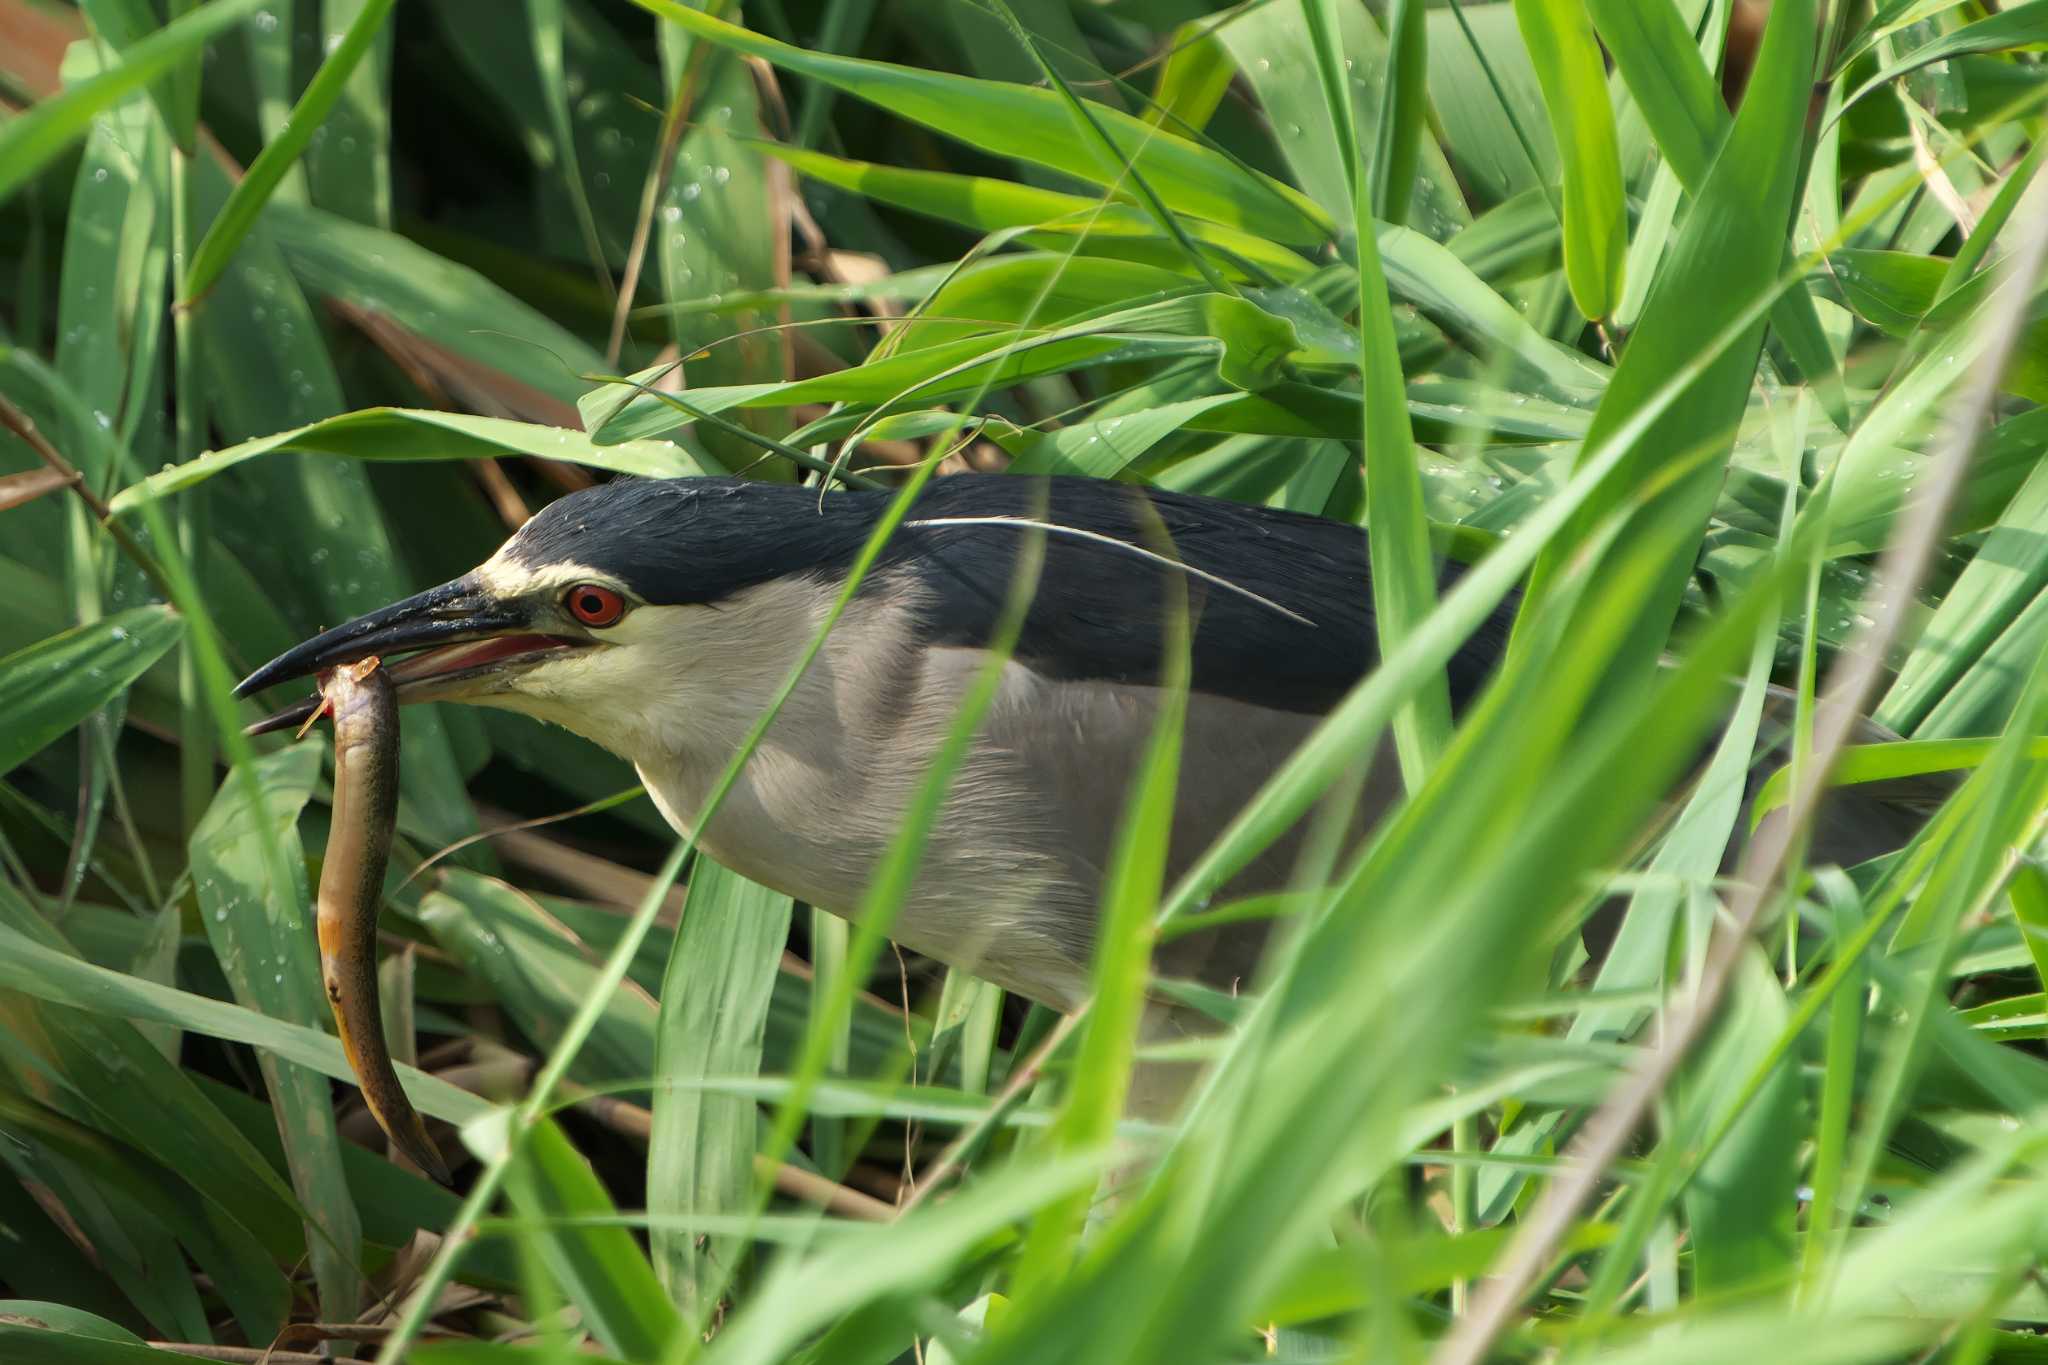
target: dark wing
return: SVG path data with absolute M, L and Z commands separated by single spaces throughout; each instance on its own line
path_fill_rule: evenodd
M 963 519 L 998 517 L 1047 521 L 1117 543 L 1059 534 L 1047 536 L 1039 588 L 1017 648 L 1018 659 L 1047 677 L 1149 683 L 1159 678 L 1167 604 L 1185 590 L 1195 622 L 1192 665 L 1195 690 L 1300 713 L 1328 711 L 1377 661 L 1365 535 L 1354 526 L 1309 516 L 1098 480 L 958 476 L 936 481 L 919 501 L 888 562 L 915 574 L 923 590 L 923 630 L 934 641 L 982 646 L 989 638 L 1025 535 L 1010 526 L 960 524 Z M 1504 645 L 1511 602 L 1458 653 L 1449 671 L 1454 703 L 1462 705 L 1485 683 Z M 1202 577 L 1167 568 L 1119 546 L 1175 555 Z

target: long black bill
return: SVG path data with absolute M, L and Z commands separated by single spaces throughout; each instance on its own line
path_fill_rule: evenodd
M 517 605 L 502 603 L 485 592 L 472 574 L 459 578 L 333 628 L 289 650 L 254 671 L 237 686 L 233 695 L 241 699 L 263 689 L 374 655 L 395 654 L 485 638 L 527 627 L 527 613 Z M 291 711 L 263 723 L 265 729 L 279 728 Z M 298 720 L 311 713 L 311 701 L 296 713 Z

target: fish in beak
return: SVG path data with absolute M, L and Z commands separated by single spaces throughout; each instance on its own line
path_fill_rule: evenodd
M 590 640 L 547 633 L 545 627 L 556 624 L 549 612 L 526 599 L 500 600 L 472 573 L 337 626 L 289 650 L 259 668 L 237 685 L 234 695 L 241 699 L 271 687 L 375 656 L 383 658 L 397 689 L 399 703 L 466 698 L 498 691 L 506 678 L 560 651 L 590 646 Z M 318 692 L 248 727 L 251 736 L 298 726 L 322 705 Z

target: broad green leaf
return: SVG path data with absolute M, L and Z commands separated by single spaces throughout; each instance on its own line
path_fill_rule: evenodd
M 1970 54 L 2000 52 L 2048 42 L 2048 0 L 2031 0 L 1972 22 L 1910 50 L 1846 94 L 1841 105 L 1845 112 L 1874 90 L 1912 72 Z
M 317 1028 L 328 1016 L 295 822 L 320 772 L 323 746 L 299 744 L 259 760 L 252 773 L 232 772 L 190 837 L 192 867 L 203 926 L 239 1003 L 274 1017 Z M 296 1192 L 313 1220 L 307 1243 L 326 1312 L 346 1312 L 360 1293 L 360 1224 L 342 1167 L 327 1079 L 266 1054 L 259 1056 Z M 267 837 L 279 840 L 292 881 L 279 886 L 263 843 Z M 262 797 L 258 809 L 247 804 L 248 777 Z
M 1814 41 L 1812 6 L 1787 0 L 1774 6 L 1759 61 L 1737 119 L 1667 260 L 1587 436 L 1586 450 L 1593 450 L 1732 325 L 1745 318 L 1776 283 L 1783 223 L 1788 222 L 1801 168 L 1798 131 L 1804 128 Z M 1629 544 L 1668 543 L 1659 591 L 1642 604 L 1615 688 L 1632 689 L 1655 667 L 1695 557 L 1679 530 L 1703 533 L 1754 375 L 1763 328 L 1751 321 L 1735 343 L 1713 357 L 1705 373 L 1643 433 L 1609 487 L 1538 567 L 1526 602 L 1541 600 L 1564 562 L 1595 524 L 1653 482 L 1661 490 L 1638 510 L 1609 553 L 1621 554 Z
M 1693 1075 L 1679 1087 L 1680 1131 L 1706 1131 L 1724 1121 L 1732 1105 L 1741 1107 L 1730 1131 L 1700 1167 L 1687 1187 L 1686 1208 L 1701 1293 L 1730 1293 L 1778 1281 L 1792 1265 L 1798 1203 L 1799 1150 L 1802 1133 L 1799 1073 L 1779 1066 L 1761 1095 L 1748 1096 L 1744 1082 L 1758 1060 L 1766 1056 L 1788 1020 L 1785 996 L 1761 951 L 1752 945 L 1737 968 L 1732 998 L 1719 1019 L 1716 1035 L 1696 1061 Z
M 1416 0 L 1392 0 L 1388 8 L 1388 56 L 1377 123 L 1378 138 L 1370 163 L 1369 196 L 1374 218 L 1396 225 L 1404 224 L 1423 142 L 1429 136 L 1427 30 L 1425 6 Z
M 1563 242 L 1565 269 L 1576 305 L 1588 319 L 1606 318 L 1620 298 L 1627 243 L 1627 221 L 1615 127 L 1600 50 L 1581 0 L 1515 0 L 1515 11 L 1552 119 L 1563 176 Z
M 166 653 L 183 635 L 183 620 L 168 606 L 138 607 L 87 625 L 77 626 L 0 659 L 0 714 L 8 719 L 0 729 L 0 775 L 12 769 L 121 694 Z
M 524 1033 L 544 1048 L 553 1048 L 602 967 L 593 954 L 528 897 L 501 881 L 456 871 L 421 901 L 419 916 L 445 950 L 487 982 Z M 609 1000 L 574 1073 L 589 1083 L 628 1080 L 643 1086 L 654 1073 L 657 1009 L 649 992 L 631 985 Z
M 609 290 L 608 254 L 586 187 L 576 143 L 564 57 L 565 0 L 527 0 L 527 25 L 530 30 L 533 61 L 544 96 L 549 130 L 552 136 L 552 158 L 559 170 L 594 270 Z
M 567 423 L 567 407 L 585 387 L 583 376 L 602 367 L 599 353 L 577 335 L 475 271 L 396 233 L 350 222 L 320 210 L 274 204 L 263 219 L 295 275 L 311 293 L 353 308 L 366 327 L 397 326 L 405 335 L 400 354 L 426 368 L 446 391 L 484 415 Z
M 1134 207 L 992 178 L 852 161 L 772 143 L 762 145 L 761 150 L 784 161 L 809 178 L 858 193 L 877 201 L 988 232 L 1021 227 L 1078 238 L 1083 248 L 1114 254 L 1119 241 L 1159 241 L 1156 226 Z M 1216 247 L 1220 255 L 1254 264 L 1282 279 L 1297 279 L 1312 268 L 1302 256 L 1254 233 L 1193 219 L 1185 225 L 1196 241 Z
M 656 35 L 666 87 L 691 103 L 662 194 L 649 219 L 650 242 L 659 273 L 661 296 L 673 305 L 771 288 L 787 278 L 786 170 L 769 162 L 758 148 L 764 116 L 755 77 L 742 55 L 671 24 L 657 24 Z M 689 386 L 706 388 L 791 378 L 792 356 L 787 337 L 772 327 L 785 316 L 777 309 L 739 306 L 728 316 L 697 316 L 681 310 L 669 314 L 669 325 Z M 758 452 L 737 433 L 704 429 L 698 436 L 713 458 L 735 466 L 752 461 Z M 791 422 L 782 414 L 762 413 L 754 420 L 769 436 L 785 435 Z M 725 0 L 708 0 L 702 8 L 724 14 Z
M 356 66 L 371 47 L 395 0 L 364 0 L 345 33 L 326 53 L 322 64 L 298 100 L 283 130 L 265 147 L 236 186 L 193 253 L 181 285 L 182 307 L 196 307 L 220 276 L 283 177 L 311 141 L 341 94 Z
M 1458 5 L 1429 9 L 1430 97 L 1441 127 L 1445 151 L 1467 189 L 1474 211 L 1496 207 L 1519 194 L 1534 193 L 1541 199 L 1558 179 L 1557 147 L 1549 131 L 1541 84 L 1520 34 L 1512 0 L 1472 3 L 1459 0 Z M 1559 225 L 1551 200 L 1542 202 L 1549 233 L 1554 237 Z
M 85 487 L 104 495 L 118 478 L 114 463 L 137 443 L 145 414 L 163 401 L 154 374 L 162 329 L 143 322 L 162 304 L 171 242 L 163 201 L 170 145 L 150 104 L 132 98 L 95 118 L 72 191 L 58 301 L 55 361 L 58 376 L 92 417 L 95 429 L 62 432 L 59 443 L 75 452 Z M 84 500 L 66 497 L 63 505 L 65 574 L 72 612 L 81 624 L 102 617 L 109 593 L 138 594 L 147 591 L 139 571 L 96 531 Z M 116 698 L 87 722 L 77 836 L 64 884 L 70 887 L 92 853 L 111 786 L 122 779 L 112 745 L 126 718 L 126 698 Z M 101 50 L 80 44 L 66 50 L 65 75 L 70 83 L 102 70 Z M 130 43 L 156 27 L 154 15 L 111 5 Z M 176 102 L 168 80 L 151 91 L 168 117 Z
M 1008 467 L 1013 474 L 1083 474 L 1100 478 L 1114 478 L 1154 446 L 1202 414 L 1232 400 L 1232 394 L 1219 394 L 1067 426 L 1046 435 L 1020 430 L 993 438 L 1016 456 Z
M 390 73 L 395 26 L 379 26 L 368 51 L 349 74 L 332 109 L 315 133 L 303 157 L 310 200 L 316 206 L 379 228 L 391 225 L 391 102 Z M 352 32 L 373 0 L 319 0 L 323 50 L 331 53 Z
M 536 1232 L 547 1267 L 582 1315 L 582 1323 L 608 1350 L 633 1361 L 658 1359 L 683 1327 L 631 1232 L 623 1227 L 557 1225 L 572 1219 L 610 1214 L 615 1206 L 587 1162 L 553 1122 L 543 1120 L 524 1139 L 522 1176 L 510 1185 L 515 1210 L 538 1223 Z
M 671 0 L 639 0 L 643 7 L 696 36 L 764 59 L 788 71 L 820 81 L 992 153 L 1045 165 L 1099 185 L 1119 182 L 1123 171 L 1077 135 L 1061 97 L 1052 91 L 807 51 L 743 29 Z M 1116 147 L 1174 209 L 1264 235 L 1292 246 L 1315 246 L 1328 235 L 1328 218 L 1299 193 L 1204 147 L 1107 107 L 1091 106 L 1091 112 L 1108 132 Z
M 1702 191 L 1715 158 L 1732 122 L 1693 39 L 1674 4 L 1632 4 L 1622 0 L 1584 0 L 1677 183 L 1696 198 Z M 1773 306 L 1773 326 L 1802 369 L 1814 380 L 1818 396 L 1835 424 L 1847 429 L 1849 413 L 1841 390 L 1838 361 L 1823 332 L 1811 298 L 1802 287 L 1788 290 Z
M 1167 59 L 1161 63 L 1151 105 L 1143 111 L 1146 121 L 1186 133 L 1198 131 L 1208 123 L 1230 84 L 1232 73 L 1227 52 L 1216 38 L 1211 25 L 1200 19 L 1181 24 L 1170 36 Z
M 750 1100 L 673 1088 L 676 1081 L 759 1073 L 772 995 L 792 913 L 791 899 L 754 884 L 700 854 L 692 870 L 688 900 L 668 963 L 657 1026 L 653 1120 L 648 1153 L 648 1208 L 655 1215 L 737 1214 L 750 1207 L 758 1123 L 757 1106 Z M 741 1247 L 732 1239 L 713 1239 L 701 1248 L 695 1235 L 656 1226 L 648 1234 L 655 1271 L 678 1307 L 693 1321 L 705 1319 L 712 1307 L 703 1298 L 729 1274 Z
M 1548 274 L 1559 266 L 1560 235 L 1556 216 L 1541 191 L 1528 189 L 1483 214 L 1444 244 L 1448 250 L 1483 280 L 1512 284 L 1527 276 Z
M 1350 124 L 1341 139 L 1317 54 L 1297 4 L 1281 3 L 1242 7 L 1217 27 L 1216 36 L 1233 55 L 1243 79 L 1253 88 L 1266 115 L 1267 135 L 1275 142 L 1300 186 L 1333 221 L 1349 231 L 1354 219 L 1347 146 L 1374 147 L 1379 137 L 1379 116 L 1388 87 L 1389 47 L 1373 11 L 1363 4 L 1342 4 L 1333 11 L 1332 39 L 1341 51 L 1346 80 Z M 1401 221 L 1432 242 L 1448 239 L 1471 217 L 1444 155 L 1432 135 L 1418 137 Z M 1406 79 L 1396 83 L 1397 96 L 1418 101 L 1423 93 Z
M 31 108 L 0 123 L 0 199 L 5 199 L 88 131 L 94 116 L 170 73 L 216 37 L 257 11 L 265 0 L 211 0 L 127 47 L 118 66 L 60 94 L 38 101 Z
M 197 108 L 199 61 L 196 55 L 179 62 L 166 77 L 152 86 L 150 93 L 161 119 L 182 152 L 191 153 Z M 162 19 L 148 0 L 86 0 L 81 6 L 97 35 L 122 53 L 162 26 Z M 188 3 L 170 11 L 171 19 L 193 7 Z M 78 48 L 66 53 L 67 61 L 78 55 Z M 98 52 L 91 54 L 98 69 Z

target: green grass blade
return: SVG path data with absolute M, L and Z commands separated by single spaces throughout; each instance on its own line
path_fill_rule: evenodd
M 370 50 L 395 0 L 365 0 L 339 43 L 329 51 L 293 109 L 284 131 L 267 144 L 246 172 L 194 250 L 180 287 L 182 308 L 194 308 L 218 280 L 288 170 L 294 166 L 341 95 L 358 63 Z
M 375 33 L 370 50 L 355 65 L 304 158 L 310 201 L 317 206 L 375 227 L 389 228 L 392 216 L 390 75 L 394 29 L 385 25 Z M 333 52 L 361 20 L 364 8 L 376 0 L 319 0 L 323 51 Z
M 583 433 L 503 419 L 428 411 L 366 408 L 213 452 L 159 473 L 117 494 L 109 503 L 115 516 L 129 515 L 146 500 L 178 493 L 251 459 L 290 452 L 336 455 L 363 460 L 443 460 L 534 456 L 644 477 L 675 477 L 717 471 L 671 440 L 642 440 L 597 446 Z
M 1149 742 L 1131 782 L 1103 892 L 1088 1013 L 1062 1110 L 1049 1136 L 1049 1147 L 1061 1153 L 1084 1153 L 1109 1141 L 1130 1092 L 1134 1059 L 1145 1014 L 1150 957 L 1157 931 L 1151 919 L 1164 887 L 1181 764 L 1190 672 L 1190 624 L 1185 590 L 1166 594 L 1160 692 Z M 1026 1301 L 1044 1292 L 1066 1273 L 1075 1254 L 1090 1200 L 1086 1193 L 1075 1193 L 1041 1211 L 1026 1238 L 1014 1280 L 1014 1294 Z
M 797 48 L 732 25 L 671 0 L 641 0 L 643 7 L 699 37 L 731 47 L 822 82 L 993 153 L 1052 167 L 1092 183 L 1107 184 L 1120 179 L 1121 167 L 1105 168 L 1099 149 L 1077 136 L 1063 98 L 1053 91 L 894 66 Z M 1140 172 L 1172 209 L 1266 235 L 1288 245 L 1315 245 L 1326 238 L 1330 225 L 1309 200 L 1278 182 L 1247 172 L 1220 154 L 1107 107 L 1090 104 L 1089 115 L 1101 123 L 1120 155 Z
M 1428 31 L 1424 6 L 1416 0 L 1391 0 L 1388 10 L 1388 64 L 1376 126 L 1377 140 L 1369 167 L 1369 197 L 1375 219 L 1394 225 L 1405 225 L 1416 179 L 1421 142 L 1428 133 Z
M 1390 656 L 1435 605 L 1435 574 L 1412 433 L 1405 410 L 1406 391 L 1370 202 L 1373 179 L 1358 147 L 1346 69 L 1336 40 L 1337 16 L 1329 0 L 1304 0 L 1304 11 L 1333 125 L 1350 170 L 1358 267 L 1359 346 L 1364 418 L 1362 429 L 1374 616 L 1380 656 Z M 1433 681 L 1395 716 L 1395 735 L 1403 776 L 1411 790 L 1420 786 L 1432 762 L 1442 751 L 1450 730 L 1448 691 Z M 1399 69 L 1389 71 L 1389 90 L 1403 78 Z
M 1626 257 L 1627 225 L 1616 130 L 1600 50 L 1581 0 L 1515 0 L 1515 13 L 1541 84 L 1554 127 L 1563 178 L 1563 231 L 1565 270 L 1576 306 L 1590 320 L 1606 318 L 1620 298 Z
M 653 1215 L 731 1215 L 743 1212 L 751 1203 L 758 1122 L 755 1102 L 673 1087 L 674 1082 L 712 1077 L 749 1076 L 759 1072 L 771 997 L 793 910 L 790 898 L 757 886 L 700 854 L 692 870 L 688 899 L 664 980 L 657 1031 L 656 1080 L 647 1170 L 648 1210 Z M 707 1321 L 714 1306 L 702 1301 L 742 1252 L 736 1239 L 712 1239 L 702 1246 L 692 1234 L 655 1227 L 649 1231 L 650 1252 L 662 1284 L 688 1321 Z
M 1929 66 L 1971 54 L 2002 52 L 2048 42 L 2048 0 L 2027 0 L 2027 2 L 1985 17 L 1918 46 L 1884 67 L 1844 96 L 1843 113 L 1879 87 Z
M 1604 396 L 1587 439 L 1590 450 L 1640 403 L 1646 388 L 1661 389 L 1706 343 L 1771 295 L 1801 168 L 1798 134 L 1804 127 L 1814 40 L 1811 7 L 1791 2 L 1775 5 L 1761 57 L 1734 127 L 1650 295 L 1644 315 Z M 1611 510 L 1660 477 L 1657 471 L 1672 452 L 1713 451 L 1715 458 L 1668 482 L 1641 520 L 1641 532 L 1625 531 L 1614 549 L 1618 553 L 1640 534 L 1659 534 L 1674 521 L 1703 531 L 1755 370 L 1762 328 L 1747 323 L 1738 344 L 1720 353 L 1708 371 L 1648 429 L 1607 490 L 1577 516 L 1581 530 L 1598 525 Z M 1613 688 L 1633 689 L 1654 667 L 1696 556 L 1689 546 L 1666 564 L 1661 590 L 1647 601 Z M 1574 536 L 1566 535 L 1535 569 L 1527 602 L 1540 602 L 1566 556 L 1576 552 Z
M 1697 47 L 1672 4 L 1634 4 L 1624 0 L 1585 0 L 1589 12 L 1677 182 L 1695 196 L 1702 192 L 1715 156 L 1726 137 L 1732 121 Z M 1846 431 L 1849 415 L 1835 354 L 1824 334 L 1812 300 L 1802 287 L 1789 290 L 1773 307 L 1773 326 L 1803 371 L 1814 380 L 1818 394 L 1832 421 Z
M 134 43 L 124 52 L 119 65 L 0 123 L 0 201 L 13 193 L 76 140 L 88 133 L 93 117 L 168 74 L 203 49 L 209 41 L 254 13 L 265 0 L 212 0 Z
M 262 796 L 259 805 L 246 803 L 244 783 L 231 778 L 191 833 L 191 859 L 202 919 L 210 942 L 238 1001 L 269 1016 L 317 1028 L 329 1015 L 313 943 L 311 905 L 295 824 L 320 772 L 323 745 L 299 745 L 259 760 L 249 774 Z M 307 1241 L 324 1313 L 348 1313 L 360 1295 L 361 1226 L 342 1167 L 327 1079 L 263 1053 L 259 1056 L 296 1191 L 312 1218 Z M 275 882 L 263 844 L 268 837 L 281 841 L 291 876 L 285 884 Z
M 612 286 L 606 250 L 585 184 L 572 123 L 571 105 L 564 65 L 565 0 L 526 0 L 534 61 L 545 97 L 546 111 L 557 167 L 563 179 L 590 264 L 601 286 L 609 293 Z
M 510 1183 L 515 1209 L 536 1224 L 535 1233 L 546 1267 L 581 1313 L 582 1324 L 605 1348 L 628 1361 L 656 1360 L 684 1327 L 638 1243 L 626 1227 L 576 1226 L 570 1220 L 600 1218 L 615 1211 L 612 1200 L 588 1163 L 551 1120 L 541 1120 L 526 1132 L 522 1179 Z
M 69 630 L 0 659 L 0 714 L 7 716 L 9 724 L 0 730 L 0 774 L 5 774 L 120 695 L 182 638 L 185 623 L 167 606 L 139 607 Z
M 1161 63 L 1152 101 L 1142 115 L 1147 122 L 1182 130 L 1200 130 L 1210 121 L 1230 84 L 1232 73 L 1228 54 L 1214 34 L 1211 23 L 1193 19 L 1178 26 L 1170 37 L 1166 59 Z

